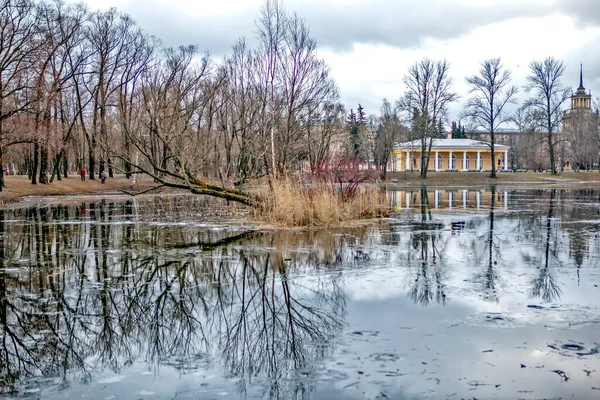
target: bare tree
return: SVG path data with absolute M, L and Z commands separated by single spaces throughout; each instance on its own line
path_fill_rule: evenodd
M 89 179 L 94 179 L 97 162 L 101 173 L 108 166 L 109 176 L 113 175 L 111 160 L 107 155 L 105 151 L 98 155 L 98 146 L 105 147 L 110 144 L 108 125 L 110 112 L 113 107 L 112 98 L 118 91 L 121 85 L 125 83 L 118 78 L 122 76 L 122 70 L 128 66 L 130 61 L 129 55 L 131 47 L 139 45 L 139 29 L 128 15 L 119 13 L 116 9 L 112 8 L 104 12 L 96 12 L 92 17 L 89 32 L 89 44 L 93 50 L 90 74 L 91 80 L 87 83 L 87 88 L 92 99 L 92 119 L 90 129 L 86 129 L 89 148 Z
M 510 147 L 509 156 L 509 162 L 513 168 L 519 169 L 526 168 L 532 168 L 539 169 L 542 165 L 543 156 L 540 148 L 543 144 L 544 140 L 543 133 L 536 131 L 537 125 L 537 121 L 532 109 L 525 106 L 520 106 L 512 115 L 510 121 L 518 128 L 519 135 L 510 135 L 508 143 Z
M 570 152 L 570 156 L 571 167 L 578 172 L 581 168 L 592 169 L 594 163 L 598 162 L 598 149 L 600 145 L 599 141 L 598 114 L 590 112 L 591 113 L 581 113 L 569 119 L 568 128 L 569 126 L 567 140 L 569 144 Z
M 397 103 L 398 108 L 408 114 L 414 122 L 414 137 L 420 141 L 421 161 L 420 177 L 426 179 L 431 150 L 434 138 L 441 135 L 439 128 L 445 119 L 448 105 L 458 99 L 458 94 L 452 91 L 452 80 L 448 73 L 450 64 L 445 60 L 437 61 L 426 58 L 411 66 L 402 79 L 407 88 L 405 94 Z
M 280 55 L 287 16 L 283 7 L 278 0 L 266 0 L 260 12 L 258 23 L 258 35 L 266 61 L 266 69 L 263 70 L 264 87 L 263 96 L 263 105 L 263 129 L 267 128 L 266 119 L 266 114 L 269 110 L 271 114 L 270 129 L 270 146 L 271 166 L 270 170 L 274 174 L 276 170 L 275 135 L 275 131 L 277 115 L 277 111 L 275 99 L 275 89 L 280 60 Z
M 381 115 L 378 119 L 378 124 L 376 132 L 374 147 L 374 159 L 381 171 L 382 179 L 386 178 L 389 159 L 394 146 L 401 138 L 405 133 L 406 130 L 402 123 L 397 109 L 393 108 L 389 101 L 384 98 L 380 110 Z
M 530 65 L 530 72 L 525 89 L 528 93 L 533 91 L 533 97 L 528 100 L 525 104 L 534 110 L 534 115 L 538 117 L 547 134 L 547 142 L 550 161 L 550 168 L 553 175 L 557 173 L 555 157 L 555 137 L 554 133 L 558 130 L 564 114 L 563 105 L 570 97 L 571 93 L 571 88 L 562 85 L 561 78 L 565 69 L 565 63 L 552 57 L 548 57 L 543 61 L 532 61 Z
M 511 72 L 503 66 L 500 58 L 486 60 L 481 63 L 478 75 L 474 75 L 466 78 L 472 96 L 468 99 L 466 107 L 464 111 L 464 116 L 472 121 L 476 128 L 481 127 L 490 133 L 491 161 L 491 177 L 496 178 L 495 147 L 495 133 L 499 126 L 509 120 L 510 117 L 505 110 L 506 105 L 514 102 L 514 97 L 518 90 L 515 86 L 511 85 Z
M 310 164 L 311 172 L 315 173 L 322 170 L 326 162 L 330 161 L 333 154 L 337 148 L 341 148 L 341 140 L 344 135 L 343 122 L 344 124 L 344 107 L 338 103 L 323 103 L 320 108 L 309 113 L 303 123 L 303 126 L 306 132 L 305 145 L 306 156 Z
M 329 74 L 329 69 L 325 62 L 316 55 L 316 42 L 310 35 L 309 29 L 304 20 L 294 14 L 288 18 L 285 26 L 283 46 L 280 58 L 281 66 L 281 90 L 279 96 L 282 100 L 282 105 L 280 113 L 283 119 L 277 138 L 277 154 L 276 158 L 278 173 L 284 172 L 289 163 L 297 160 L 305 134 L 305 130 L 301 123 L 301 118 L 305 115 L 311 115 L 318 111 L 323 105 L 336 103 L 339 96 L 336 85 Z
M 30 138 L 24 137 L 22 131 L 16 136 L 6 132 L 6 122 L 10 118 L 24 111 L 29 110 L 36 99 L 31 93 L 32 85 L 30 70 L 37 60 L 39 50 L 44 45 L 40 37 L 39 21 L 34 2 L 29 0 L 0 0 L 0 7 L 0 192 L 4 184 L 4 176 L 3 155 L 7 148 L 19 143 L 29 142 Z

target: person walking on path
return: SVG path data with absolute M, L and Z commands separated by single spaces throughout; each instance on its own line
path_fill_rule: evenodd
M 106 180 L 107 176 L 105 171 L 103 170 L 100 174 L 100 179 L 102 184 L 104 184 Z
M 80 171 L 80 173 L 81 181 L 85 181 L 86 173 L 87 172 L 85 168 L 81 168 Z

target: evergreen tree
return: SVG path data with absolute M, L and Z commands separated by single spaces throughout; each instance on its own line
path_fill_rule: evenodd
M 457 124 L 453 122 L 452 127 L 452 138 L 457 139 L 465 139 L 467 138 L 465 132 L 464 126 L 461 126 L 461 124 L 455 125 Z
M 350 134 L 350 138 L 352 146 L 352 152 L 355 157 L 359 156 L 360 152 L 359 124 L 357 115 L 352 108 L 347 116 L 346 121 L 346 125 L 348 130 Z M 362 113 L 362 109 L 359 105 L 359 113 Z

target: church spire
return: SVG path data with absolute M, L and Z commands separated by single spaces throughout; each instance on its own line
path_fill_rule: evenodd
M 582 67 L 582 63 L 580 66 L 580 84 L 578 90 L 585 90 L 584 85 L 583 87 L 583 82 Z

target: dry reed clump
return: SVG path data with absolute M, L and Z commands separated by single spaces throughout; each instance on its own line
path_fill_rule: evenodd
M 364 184 L 350 192 L 346 190 L 341 190 L 339 185 L 321 182 L 305 184 L 287 179 L 273 182 L 271 186 L 261 187 L 259 195 L 265 202 L 253 211 L 255 217 L 266 222 L 290 227 L 311 226 L 333 226 L 345 221 L 375 218 L 385 212 L 384 195 L 376 185 L 370 184 Z

